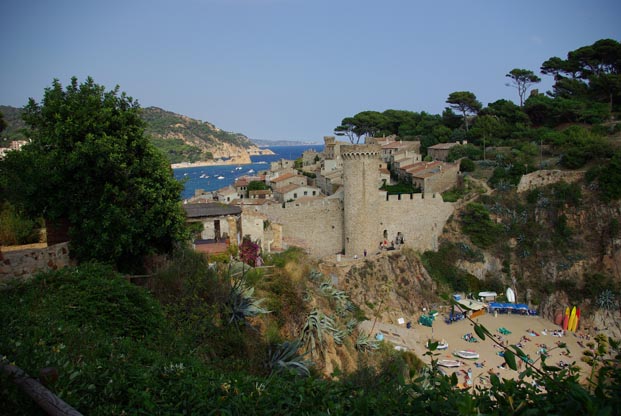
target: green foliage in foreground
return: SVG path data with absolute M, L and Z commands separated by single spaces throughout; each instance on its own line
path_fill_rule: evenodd
M 35 243 L 39 241 L 39 232 L 40 224 L 24 216 L 12 205 L 8 203 L 0 203 L 0 245 L 15 245 Z
M 381 348 L 376 353 L 383 359 L 377 368 L 362 365 L 355 373 L 342 376 L 339 382 L 313 377 L 295 377 L 295 371 L 252 376 L 245 371 L 222 371 L 196 352 L 197 344 L 175 331 L 176 325 L 185 326 L 180 312 L 172 322 L 157 301 L 144 289 L 133 286 L 104 266 L 86 265 L 43 274 L 28 282 L 12 284 L 3 289 L 0 305 L 0 350 L 11 361 L 35 376 L 42 367 L 57 367 L 61 377 L 50 386 L 54 392 L 82 413 L 90 415 L 141 414 L 167 415 L 178 414 L 229 414 L 233 415 L 298 414 L 363 415 L 369 414 L 506 415 L 528 414 L 535 415 L 619 414 L 620 404 L 618 367 L 605 365 L 606 372 L 596 372 L 592 392 L 579 385 L 570 370 L 544 372 L 528 369 L 523 375 L 532 374 L 536 385 L 524 380 L 506 381 L 493 376 L 489 386 L 472 391 L 456 390 L 457 379 L 442 376 L 435 366 L 420 373 L 408 373 L 406 363 L 416 360 L 407 353 L 403 354 Z M 0 382 L 0 414 L 40 414 L 39 410 L 5 377 Z M 193 302 L 199 302 L 208 297 L 195 297 Z M 236 351 L 240 359 L 247 352 Z
M 141 268 L 143 255 L 170 252 L 175 243 L 186 239 L 185 214 L 180 203 L 181 184 L 174 179 L 169 164 L 157 149 L 152 146 L 145 135 L 138 103 L 117 88 L 107 91 L 90 77 L 80 84 L 74 76 L 65 88 L 57 79 L 47 88 L 40 103 L 31 98 L 23 113 L 30 140 L 19 152 L 10 152 L 0 162 L 0 192 L 21 211 L 35 218 L 42 216 L 53 222 L 68 221 L 71 240 L 71 253 L 80 261 L 94 260 L 112 264 L 125 271 Z

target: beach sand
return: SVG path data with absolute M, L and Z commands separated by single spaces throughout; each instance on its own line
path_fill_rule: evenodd
M 449 344 L 447 350 L 435 351 L 438 355 L 433 358 L 459 360 L 463 363 L 458 369 L 444 368 L 449 375 L 457 371 L 460 383 L 464 382 L 465 373 L 471 368 L 476 384 L 485 384 L 490 369 L 503 379 L 517 379 L 520 369 L 514 371 L 509 368 L 498 368 L 506 361 L 497 353 L 502 350 L 489 339 L 482 341 L 476 334 L 472 323 L 467 320 L 460 320 L 449 325 L 444 322 L 444 317 L 439 313 L 431 328 L 417 323 L 418 317 L 403 317 L 405 323 L 401 325 L 393 324 L 370 320 L 360 323 L 360 330 L 370 333 L 374 338 L 378 332 L 384 336 L 384 340 L 414 352 L 426 363 L 430 363 L 432 359 L 423 355 L 426 351 L 425 345 L 428 339 L 445 340 Z M 535 316 L 526 316 L 514 314 L 485 314 L 473 319 L 510 345 L 518 344 L 524 335 L 528 340 L 522 339 L 521 348 L 536 364 L 539 369 L 541 361 L 537 353 L 541 344 L 545 344 L 549 350 L 557 346 L 559 341 L 567 344 L 570 354 L 565 356 L 567 350 L 558 348 L 549 352 L 549 356 L 546 360 L 547 365 L 557 365 L 561 361 L 570 364 L 575 363 L 581 370 L 582 379 L 589 375 L 590 367 L 581 360 L 583 348 L 578 345 L 579 341 L 586 346 L 587 340 L 578 338 L 580 331 L 573 333 L 565 331 L 565 337 L 552 336 L 552 331 L 562 329 L 551 321 Z M 466 360 L 454 357 L 453 352 L 458 350 L 473 350 L 479 353 L 480 358 L 476 360 Z M 468 342 L 462 337 L 469 332 L 477 338 L 479 342 Z M 512 333 L 504 336 L 497 330 L 503 326 Z M 474 362 L 485 363 L 485 367 L 477 368 Z M 536 332 L 540 336 L 532 336 L 527 330 Z M 411 321 L 411 329 L 406 328 L 407 321 Z M 525 364 L 521 363 L 521 370 L 526 369 Z M 519 366 L 521 360 L 517 359 Z

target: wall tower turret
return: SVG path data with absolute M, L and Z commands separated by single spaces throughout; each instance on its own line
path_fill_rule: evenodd
M 344 214 L 344 234 L 343 238 L 345 254 L 362 256 L 365 249 L 369 251 L 375 250 L 381 238 L 378 216 L 379 202 L 379 172 L 381 147 L 377 145 L 341 145 L 340 151 L 343 164 Z

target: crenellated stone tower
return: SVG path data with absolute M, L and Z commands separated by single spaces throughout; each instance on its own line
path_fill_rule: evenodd
M 381 147 L 377 145 L 344 145 L 339 148 L 343 164 L 344 214 L 344 229 L 343 242 L 346 255 L 351 256 L 357 255 L 361 257 L 365 249 L 369 252 L 376 250 L 381 238 L 379 227 L 379 211 L 380 194 L 378 189 L 379 185 L 379 172 Z

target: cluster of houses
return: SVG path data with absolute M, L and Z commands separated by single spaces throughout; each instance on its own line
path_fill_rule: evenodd
M 343 166 L 340 154 L 340 147 L 351 143 L 337 141 L 333 136 L 324 137 L 324 152 L 318 152 L 312 149 L 303 153 L 300 169 L 295 167 L 295 161 L 283 159 L 272 163 L 269 170 L 250 176 L 244 176 L 237 179 L 234 184 L 214 191 L 206 192 L 200 189 L 196 190 L 195 195 L 185 202 L 190 203 L 200 203 L 219 202 L 234 205 L 248 205 L 279 204 L 295 201 L 301 201 L 333 195 L 343 186 Z M 377 187 L 399 183 L 408 184 L 421 193 L 441 193 L 457 185 L 459 174 L 459 163 L 450 163 L 446 161 L 450 149 L 460 143 L 442 143 L 428 148 L 429 159 L 423 162 L 419 141 L 400 141 L 394 137 L 368 138 L 367 143 L 381 146 L 381 162 L 378 166 L 380 182 Z M 259 189 L 248 189 L 251 182 L 259 182 L 266 185 Z

